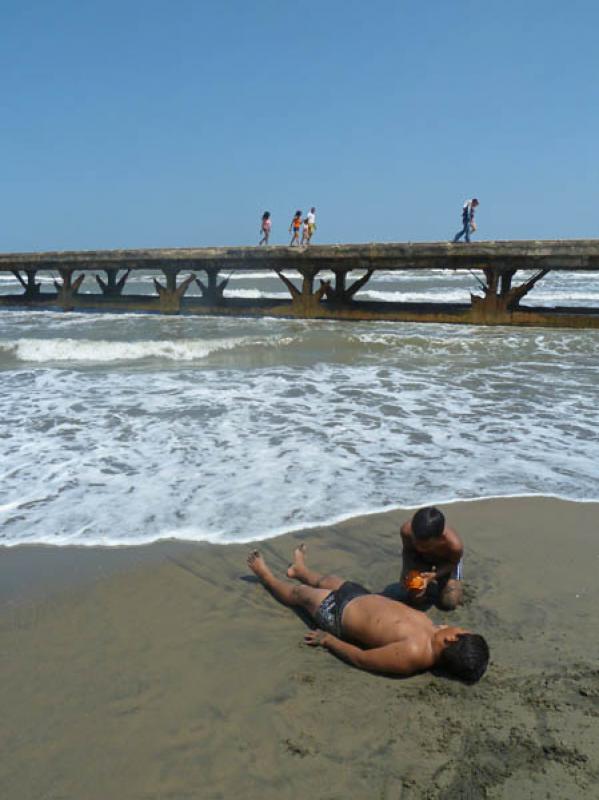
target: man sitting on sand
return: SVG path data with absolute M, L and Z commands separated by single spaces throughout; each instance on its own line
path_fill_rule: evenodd
M 370 592 L 358 584 L 331 575 L 323 576 L 308 568 L 305 563 L 305 545 L 294 550 L 293 562 L 287 571 L 287 577 L 300 581 L 303 585 L 295 585 L 274 576 L 257 550 L 251 552 L 246 563 L 278 600 L 287 605 L 303 607 L 318 625 L 318 629 L 307 632 L 304 639 L 308 645 L 323 647 L 357 667 L 374 672 L 406 676 L 438 666 L 460 679 L 470 682 L 479 680 L 487 668 L 489 649 L 483 637 L 454 626 L 437 626 L 423 613 L 395 600 Z
M 446 525 L 444 514 L 435 507 L 425 507 L 416 512 L 410 521 L 403 524 L 400 530 L 403 545 L 401 582 L 407 593 L 406 602 L 420 603 L 431 595 L 431 587 L 436 589 L 436 602 L 444 610 L 453 610 L 463 602 L 462 572 L 463 544 L 457 532 Z

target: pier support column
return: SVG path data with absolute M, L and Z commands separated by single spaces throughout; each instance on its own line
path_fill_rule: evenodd
M 321 301 L 325 294 L 325 290 L 322 284 L 318 290 L 314 291 L 313 287 L 315 277 L 321 268 L 305 268 L 299 267 L 298 270 L 302 276 L 302 290 L 298 289 L 292 281 L 288 278 L 279 270 L 275 269 L 279 277 L 289 289 L 292 300 L 291 304 L 292 308 L 298 315 L 308 317 L 318 315 L 321 305 Z
M 131 271 L 131 269 L 127 269 L 120 279 L 117 280 L 119 269 L 115 268 L 105 270 L 107 278 L 105 282 L 100 276 L 96 275 L 96 280 L 101 289 L 104 296 L 107 297 L 112 297 L 121 296 L 123 289 Z
M 164 273 L 166 281 L 166 286 L 164 286 L 154 277 L 154 284 L 159 297 L 160 310 L 164 313 L 179 313 L 181 309 L 181 301 L 191 283 L 195 280 L 195 275 L 191 274 L 177 287 L 177 279 L 178 271 L 169 271 Z
M 504 270 L 500 272 L 495 268 L 483 268 L 486 284 L 480 285 L 485 295 L 481 296 L 471 295 L 472 310 L 477 319 L 490 322 L 496 322 L 509 321 L 510 314 L 517 309 L 521 300 L 550 270 L 542 269 L 525 282 L 517 286 L 512 286 L 512 282 L 517 270 Z
M 230 280 L 230 277 L 223 279 L 219 284 L 218 279 L 218 270 L 205 270 L 207 278 L 207 283 L 196 277 L 195 280 L 202 293 L 202 298 L 210 305 L 218 306 L 223 304 L 223 299 L 224 291 Z
M 41 294 L 41 283 L 35 281 L 36 278 L 37 270 L 31 269 L 24 270 L 28 280 L 24 279 L 18 270 L 12 270 L 13 274 L 17 279 L 25 290 L 23 296 L 27 300 L 36 300 L 40 298 Z
M 347 270 L 333 270 L 335 274 L 335 285 L 333 287 L 330 281 L 320 281 L 326 299 L 333 304 L 340 305 L 345 305 L 350 304 L 353 299 L 355 294 L 367 283 L 375 270 L 369 269 L 362 277 L 353 282 L 350 286 L 346 288 L 346 284 Z
M 76 306 L 75 299 L 82 284 L 85 278 L 85 273 L 81 273 L 73 282 L 73 269 L 57 268 L 63 282 L 53 281 L 57 291 L 57 298 L 58 304 L 66 311 L 71 310 Z

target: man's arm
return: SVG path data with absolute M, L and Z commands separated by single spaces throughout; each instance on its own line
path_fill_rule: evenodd
M 432 577 L 431 580 L 437 581 L 445 578 L 449 576 L 454 570 L 455 566 L 458 562 L 459 558 L 454 562 L 449 562 L 445 563 L 436 569 L 434 573 L 431 573 Z
M 432 665 L 411 643 L 395 643 L 376 648 L 365 650 L 343 641 L 331 634 L 320 631 L 311 631 L 305 635 L 305 641 L 313 646 L 321 646 L 358 668 L 378 673 L 393 674 L 408 676 L 428 668 Z
M 402 560 L 400 578 L 402 582 L 410 571 L 415 569 L 421 571 L 422 567 L 422 563 L 413 545 L 411 525 L 411 521 L 407 520 L 400 528 L 400 533 L 402 544 Z
M 416 552 L 413 545 L 412 536 L 411 521 L 407 521 L 400 527 L 400 533 L 402 544 L 404 558 L 408 558 L 411 559 Z
M 410 536 L 411 534 L 411 521 L 408 520 L 401 525 L 400 529 L 400 533 L 403 545 L 406 546 L 406 545 L 411 546 Z
M 451 574 L 463 556 L 464 550 L 463 542 L 455 530 L 447 527 L 446 532 L 448 551 L 442 562 L 437 565 L 435 580 L 446 578 Z

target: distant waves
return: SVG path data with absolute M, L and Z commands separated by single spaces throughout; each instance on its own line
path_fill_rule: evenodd
M 68 314 L 24 311 L 0 313 L 0 361 L 3 446 L 0 452 L 0 541 L 93 544 L 141 543 L 169 537 L 225 542 L 264 538 L 281 532 L 375 510 L 459 498 L 522 494 L 551 494 L 578 499 L 597 499 L 599 365 L 596 360 L 599 332 L 382 323 L 180 317 L 134 314 Z

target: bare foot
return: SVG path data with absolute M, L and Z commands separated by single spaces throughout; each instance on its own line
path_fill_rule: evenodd
M 264 574 L 268 572 L 268 569 L 262 556 L 257 549 L 250 552 L 247 559 L 247 565 L 258 577 L 262 578 Z
M 299 574 L 305 569 L 304 557 L 306 552 L 306 545 L 303 543 L 294 549 L 293 554 L 293 561 L 288 568 L 286 573 L 289 578 L 295 579 L 299 578 Z

